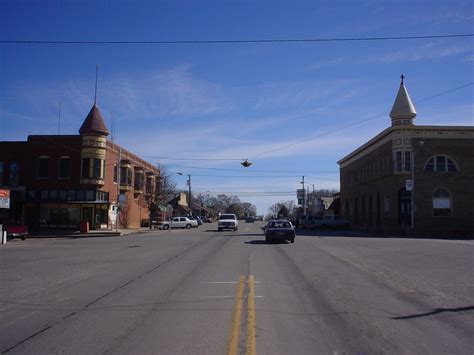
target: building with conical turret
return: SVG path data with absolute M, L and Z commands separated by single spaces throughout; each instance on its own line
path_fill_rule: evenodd
M 409 95 L 402 75 L 399 89 L 390 113 L 391 126 L 384 130 L 339 161 L 340 171 L 340 199 L 341 216 L 349 221 L 353 229 L 391 234 L 461 235 L 474 234 L 474 126 L 445 126 L 415 125 L 414 120 L 417 114 L 415 107 Z
M 88 222 L 89 228 L 94 230 L 122 228 L 137 228 L 148 221 L 149 215 L 145 194 L 156 190 L 160 172 L 156 167 L 120 146 L 107 139 L 109 132 L 95 102 L 79 129 L 79 135 L 29 135 L 26 141 L 12 142 L 0 142 L 0 188 L 10 189 L 11 201 L 10 209 L 0 209 L 0 221 L 17 220 L 28 225 L 30 230 L 62 229 L 77 230 L 82 222 Z

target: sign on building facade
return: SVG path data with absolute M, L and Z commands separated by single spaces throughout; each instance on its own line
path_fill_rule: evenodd
M 0 189 L 0 208 L 10 209 L 10 191 L 5 189 Z

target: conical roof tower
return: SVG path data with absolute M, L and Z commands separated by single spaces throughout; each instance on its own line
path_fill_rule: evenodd
M 99 109 L 94 101 L 94 104 L 84 121 L 79 130 L 80 135 L 89 134 L 97 134 L 107 136 L 110 134 L 106 126 Z
M 404 84 L 404 76 L 402 73 L 401 77 L 401 81 L 399 89 L 394 103 L 391 110 L 390 115 L 392 122 L 392 126 L 399 125 L 413 125 L 413 120 L 417 114 L 414 106 Z

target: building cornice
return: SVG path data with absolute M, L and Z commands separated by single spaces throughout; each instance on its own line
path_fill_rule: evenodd
M 387 128 L 371 139 L 341 159 L 337 163 L 340 165 L 346 165 L 349 161 L 355 161 L 364 156 L 369 152 L 390 141 L 393 136 L 405 134 L 411 138 L 426 138 L 451 139 L 455 138 L 460 139 L 474 139 L 474 126 L 424 126 L 412 125 L 410 126 L 395 126 Z

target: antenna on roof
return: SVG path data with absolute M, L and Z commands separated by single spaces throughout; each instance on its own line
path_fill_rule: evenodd
M 58 109 L 58 135 L 60 135 L 61 118 L 61 102 L 59 102 Z
M 100 65 L 96 64 L 96 72 L 95 89 L 94 106 L 96 105 L 97 97 L 97 90 L 98 74 L 98 70 L 99 66 Z

